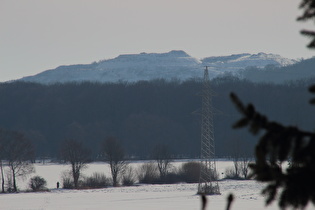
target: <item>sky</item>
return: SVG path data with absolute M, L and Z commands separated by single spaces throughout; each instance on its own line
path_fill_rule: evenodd
M 306 47 L 310 39 L 299 34 L 301 29 L 314 29 L 314 24 L 310 23 L 297 22 L 296 18 L 303 12 L 298 7 L 301 0 L 159 0 L 0 0 L 0 82 L 19 78 L 36 74 L 46 70 L 55 68 L 61 65 L 85 64 L 100 60 L 114 58 L 121 54 L 135 54 L 143 52 L 152 53 L 161 53 L 173 50 L 183 50 L 190 55 L 197 58 L 245 53 L 257 53 L 261 52 L 278 54 L 288 58 L 309 58 L 315 55 L 315 51 Z

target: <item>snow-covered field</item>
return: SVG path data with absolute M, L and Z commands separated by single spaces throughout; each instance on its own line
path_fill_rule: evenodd
M 169 185 L 144 185 L 128 187 L 107 188 L 91 190 L 72 190 L 56 189 L 56 182 L 60 180 L 62 172 L 70 167 L 66 165 L 50 164 L 45 165 L 41 164 L 36 164 L 36 173 L 31 175 L 38 175 L 43 177 L 47 180 L 48 188 L 51 188 L 50 192 L 5 194 L 0 194 L 0 209 L 17 210 L 34 210 L 55 209 L 59 210 L 76 209 L 106 209 L 137 210 L 141 209 L 158 210 L 172 210 L 176 209 L 185 210 L 195 210 L 200 209 L 200 197 L 196 195 L 197 188 L 197 184 L 185 184 L 185 183 Z M 208 196 L 209 203 L 207 209 L 211 209 L 222 210 L 226 208 L 226 198 L 229 193 L 235 194 L 235 201 L 232 205 L 232 210 L 257 209 L 279 209 L 275 203 L 267 208 L 264 205 L 264 199 L 260 194 L 263 185 L 254 181 L 242 181 L 224 180 L 226 181 L 218 181 L 222 195 Z M 92 163 L 84 172 L 85 176 L 95 172 L 104 172 L 108 174 L 108 166 L 103 163 Z M 220 173 L 224 172 L 225 168 L 233 164 L 227 161 L 217 161 L 217 168 Z M 28 180 L 19 180 L 18 184 L 21 189 L 25 189 L 27 185 Z M 137 167 L 140 163 L 132 163 L 133 167 Z M 310 206 L 306 209 L 315 209 L 314 206 Z M 175 162 L 174 166 L 181 164 L 181 162 Z

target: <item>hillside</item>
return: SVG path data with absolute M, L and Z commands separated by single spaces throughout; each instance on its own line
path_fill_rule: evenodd
M 239 75 L 241 69 L 252 67 L 261 69 L 267 66 L 279 67 L 291 65 L 298 61 L 285 58 L 278 55 L 261 53 L 255 54 L 240 54 L 225 56 L 217 56 L 200 59 L 195 58 L 182 51 L 174 51 L 166 53 L 146 53 L 122 55 L 112 59 L 103 60 L 89 64 L 61 66 L 51 70 L 44 71 L 36 75 L 22 78 L 21 81 L 35 82 L 45 84 L 73 82 L 81 82 L 85 81 L 106 83 L 107 82 L 117 82 L 121 81 L 126 82 L 148 81 L 156 79 L 175 80 L 183 81 L 191 79 L 201 78 L 203 74 L 203 70 L 205 66 L 209 66 L 209 72 L 210 78 L 214 78 L 225 73 L 229 72 L 235 75 Z
M 97 83 L 80 83 L 45 85 L 33 83 L 16 82 L 0 84 L 0 128 L 24 132 L 36 145 L 37 156 L 47 156 L 54 157 L 58 156 L 61 143 L 66 139 L 70 138 L 82 141 L 93 151 L 94 158 L 99 152 L 99 142 L 109 136 L 115 136 L 122 141 L 128 155 L 134 157 L 149 158 L 153 147 L 157 144 L 167 144 L 175 157 L 198 157 L 200 152 L 200 116 L 198 111 L 201 107 L 201 98 L 199 94 L 202 88 L 200 81 L 168 82 L 161 80 L 155 81 L 144 81 L 130 84 L 120 83 L 101 84 Z M 223 77 L 212 80 L 212 87 L 217 96 L 213 98 L 213 106 L 215 107 L 214 126 L 216 142 L 216 154 L 221 157 L 231 155 L 236 147 L 236 141 L 247 152 L 252 151 L 257 139 L 244 129 L 240 130 L 233 130 L 231 125 L 239 119 L 240 115 L 229 99 L 230 91 L 236 92 L 245 103 L 252 102 L 258 110 L 275 120 L 290 125 L 297 125 L 306 130 L 313 130 L 313 107 L 308 104 L 310 98 L 306 83 L 296 83 L 292 85 L 256 84 L 233 77 Z M 311 79 L 308 84 L 315 82 Z

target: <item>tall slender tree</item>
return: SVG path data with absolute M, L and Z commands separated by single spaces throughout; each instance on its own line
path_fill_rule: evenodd
M 160 174 L 160 178 L 163 180 L 166 176 L 171 165 L 171 154 L 168 147 L 167 146 L 163 144 L 159 144 L 154 147 L 152 155 L 153 159 L 157 162 L 157 164 Z
M 101 152 L 105 161 L 109 164 L 113 181 L 113 186 L 118 186 L 118 180 L 119 176 L 123 174 L 127 166 L 127 163 L 125 159 L 125 154 L 123 149 L 120 143 L 117 138 L 113 137 L 107 137 L 102 143 L 101 147 L 102 151 Z
M 81 174 L 82 170 L 86 168 L 88 163 L 91 161 L 90 157 L 91 153 L 90 150 L 83 146 L 82 142 L 79 142 L 72 139 L 69 139 L 64 142 L 61 149 L 61 158 L 65 161 L 71 164 L 71 173 L 73 178 L 74 186 L 75 188 L 79 188 L 79 181 Z
M 16 132 L 10 132 L 8 136 L 8 138 L 6 138 L 5 147 L 5 158 L 8 162 L 8 166 L 11 172 L 11 174 L 13 182 L 13 191 L 17 193 L 17 187 L 16 178 L 20 176 L 24 177 L 33 172 L 34 172 L 33 161 L 35 156 L 34 149 L 32 144 L 23 134 Z

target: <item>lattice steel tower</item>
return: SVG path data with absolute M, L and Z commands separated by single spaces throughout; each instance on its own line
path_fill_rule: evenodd
M 216 170 L 215 155 L 214 133 L 213 124 L 212 96 L 209 77 L 208 72 L 208 67 L 206 67 L 204 73 L 203 85 L 202 96 L 201 131 L 201 152 L 200 157 L 201 165 L 201 169 L 198 187 L 198 194 L 202 194 L 211 195 L 220 194 L 219 186 L 217 181 L 215 179 Z

